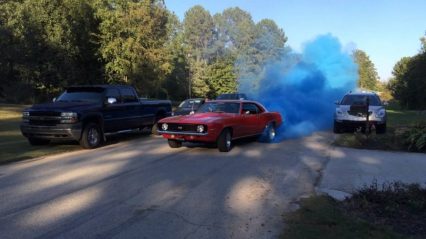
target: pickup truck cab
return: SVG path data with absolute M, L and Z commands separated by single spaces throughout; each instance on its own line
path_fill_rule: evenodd
M 116 85 L 97 85 L 93 86 L 73 86 L 68 88 L 56 99 L 50 103 L 34 105 L 24 110 L 22 114 L 21 132 L 28 140 L 31 145 L 40 145 L 49 143 L 52 140 L 78 140 L 83 148 L 95 148 L 101 145 L 105 141 L 108 134 L 118 133 L 135 129 L 141 129 L 147 127 L 155 127 L 157 121 L 163 118 L 171 115 L 171 102 L 167 100 L 140 100 L 134 88 L 130 86 Z

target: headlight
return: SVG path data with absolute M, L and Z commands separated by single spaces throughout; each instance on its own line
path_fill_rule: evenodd
M 202 125 L 198 125 L 197 128 L 197 132 L 199 133 L 203 133 L 204 131 L 204 126 Z
M 385 117 L 386 112 L 385 109 L 381 109 L 376 112 L 376 117 L 381 118 Z
M 343 114 L 342 110 L 340 108 L 336 108 L 336 114 L 341 115 Z
M 23 112 L 22 113 L 22 118 L 23 122 L 29 122 L 30 113 L 25 111 Z
M 62 112 L 61 115 L 61 123 L 76 123 L 78 120 L 78 114 L 74 112 Z
M 168 128 L 168 124 L 167 123 L 163 123 L 161 127 L 163 131 L 166 131 Z

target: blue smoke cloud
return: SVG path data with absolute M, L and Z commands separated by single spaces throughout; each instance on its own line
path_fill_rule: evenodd
M 260 102 L 271 111 L 277 111 L 281 113 L 285 123 L 279 130 L 277 140 L 299 137 L 308 135 L 315 131 L 332 128 L 333 120 L 333 114 L 335 110 L 334 101 L 340 99 L 346 93 L 356 87 L 357 73 L 357 66 L 349 53 L 345 53 L 338 39 L 329 34 L 320 36 L 304 45 L 303 53 L 299 54 L 292 52 L 286 53 L 279 62 L 273 62 L 267 65 L 261 75 L 239 79 L 239 91 L 247 93 L 251 97 Z

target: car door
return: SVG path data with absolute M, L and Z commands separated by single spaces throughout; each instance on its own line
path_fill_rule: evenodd
M 122 120 L 121 125 L 122 123 L 121 129 L 123 130 L 137 128 L 140 126 L 141 122 L 141 117 L 143 109 L 141 108 L 142 106 L 137 96 L 132 88 L 128 87 L 124 87 L 120 89 L 120 92 L 122 96 L 123 105 L 122 112 Z
M 259 120 L 258 107 L 253 103 L 243 103 L 242 108 L 241 116 L 242 118 L 243 128 L 243 132 L 244 136 L 249 136 L 253 135 L 258 134 L 258 130 L 259 126 L 257 125 Z
M 108 100 L 108 98 L 115 98 L 117 102 L 113 103 L 105 103 L 104 110 L 103 108 L 104 128 L 104 132 L 108 133 L 109 132 L 114 132 L 120 130 L 121 121 L 122 115 L 121 110 L 122 112 L 122 105 L 121 96 L 119 90 L 115 88 L 110 88 L 106 90 L 105 96 L 105 100 Z

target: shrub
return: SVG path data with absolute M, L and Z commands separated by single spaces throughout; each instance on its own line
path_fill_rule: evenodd
M 426 124 L 425 122 L 417 124 L 413 127 L 407 132 L 405 134 L 405 142 L 408 146 L 408 150 L 413 151 L 426 151 Z

